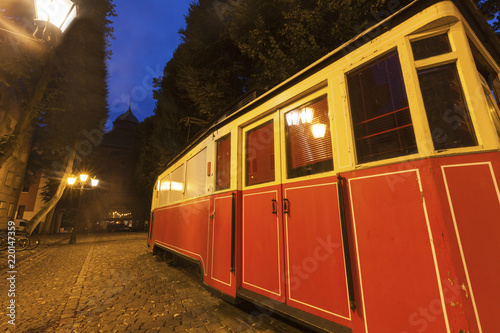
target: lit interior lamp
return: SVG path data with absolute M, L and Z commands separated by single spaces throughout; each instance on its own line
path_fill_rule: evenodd
M 296 110 L 291 111 L 286 114 L 286 118 L 288 126 L 297 125 L 298 125 L 300 121 L 302 124 L 311 123 L 314 115 L 313 109 L 311 108 L 305 107 L 307 108 L 303 108 L 300 112 Z
M 75 177 L 68 177 L 67 181 L 69 185 L 74 185 L 76 181 L 77 178 Z
M 299 114 L 300 113 L 296 110 L 289 112 L 286 115 L 288 126 L 297 125 L 298 125 L 300 117 Z
M 72 1 L 68 0 L 35 0 L 36 16 L 37 25 L 41 22 L 44 26 L 48 23 L 57 28 L 60 32 L 64 32 L 71 23 L 77 16 L 77 6 Z
M 313 118 L 313 109 L 311 108 L 306 108 L 303 108 L 300 115 L 300 119 L 303 124 L 307 123 L 311 123 L 311 122 Z
M 324 124 L 316 124 L 311 127 L 314 138 L 323 138 L 326 132 L 326 125 Z

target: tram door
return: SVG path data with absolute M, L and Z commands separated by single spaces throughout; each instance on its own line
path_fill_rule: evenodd
M 281 302 L 285 300 L 283 237 L 283 222 L 280 213 L 281 200 L 281 176 L 279 172 L 280 166 L 280 152 L 279 143 L 275 138 L 275 134 L 279 132 L 279 117 L 277 113 L 251 125 L 243 130 L 244 150 L 243 171 L 242 238 L 242 287 Z
M 244 180 L 243 185 L 242 255 L 243 273 L 242 287 L 324 318 L 349 326 L 350 316 L 349 304 L 337 191 L 336 176 L 333 169 L 332 148 L 326 95 L 319 95 L 261 120 L 243 129 Z

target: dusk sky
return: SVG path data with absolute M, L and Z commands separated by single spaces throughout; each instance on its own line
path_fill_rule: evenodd
M 164 65 L 171 59 L 172 55 L 180 41 L 178 33 L 179 28 L 185 27 L 185 16 L 188 12 L 189 4 L 194 0 L 150 0 L 142 2 L 130 0 L 115 0 L 117 17 L 112 18 L 115 31 L 114 35 L 116 39 L 111 41 L 112 58 L 108 63 L 109 79 L 109 117 L 107 128 L 111 129 L 112 123 L 117 117 L 128 109 L 130 101 L 132 102 L 132 111 L 139 121 L 153 114 L 155 102 L 152 97 L 152 78 L 162 76 Z

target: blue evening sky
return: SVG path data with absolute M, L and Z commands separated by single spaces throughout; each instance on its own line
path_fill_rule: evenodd
M 160 77 L 166 64 L 171 58 L 180 41 L 178 30 L 185 27 L 185 18 L 190 4 L 194 0 L 148 0 L 144 1 L 124 0 L 115 0 L 117 17 L 112 18 L 115 38 L 111 43 L 112 57 L 108 64 L 109 77 L 108 81 L 109 95 L 109 119 L 107 125 L 108 130 L 111 129 L 112 123 L 117 117 L 128 109 L 130 101 L 132 104 L 132 111 L 139 121 L 153 114 L 155 102 L 152 96 L 152 77 Z

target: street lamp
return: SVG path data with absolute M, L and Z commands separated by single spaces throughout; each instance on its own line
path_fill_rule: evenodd
M 78 8 L 74 2 L 69 0 L 35 0 L 35 8 L 36 14 L 35 23 L 37 28 L 33 35 L 35 39 L 45 41 L 51 42 L 64 32 L 67 28 L 77 16 Z
M 76 238 L 78 226 L 78 223 L 80 219 L 81 213 L 81 206 L 83 190 L 90 190 L 94 188 L 99 184 L 99 180 L 94 177 L 90 179 L 90 182 L 88 182 L 89 178 L 89 175 L 85 173 L 81 173 L 78 178 L 73 176 L 67 178 L 67 182 L 69 185 L 79 189 L 79 197 L 77 213 L 76 220 L 74 226 L 72 230 L 70 239 L 69 244 L 73 244 L 76 243 Z
M 35 15 L 34 24 L 36 25 L 36 29 L 32 37 L 26 35 L 20 31 L 12 31 L 17 29 L 13 26 L 8 29 L 2 28 L 0 26 L 0 30 L 25 38 L 37 41 L 38 42 L 48 42 L 51 46 L 55 45 L 59 36 L 65 31 L 78 15 L 79 10 L 77 4 L 70 0 L 33 0 Z M 5 21 L 1 23 L 5 25 Z

